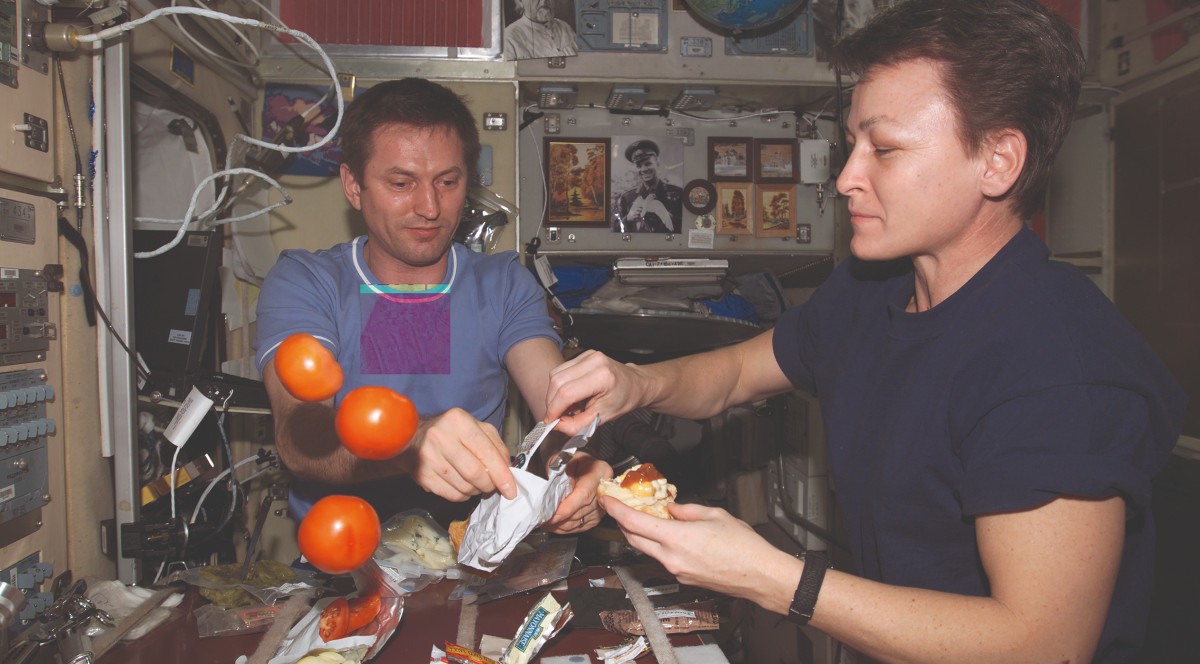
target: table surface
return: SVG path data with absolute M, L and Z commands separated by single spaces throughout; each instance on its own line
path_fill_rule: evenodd
M 194 610 L 208 602 L 193 589 L 188 590 L 182 603 L 171 620 L 138 640 L 119 644 L 101 658 L 97 664 L 161 664 L 165 662 L 204 664 L 230 664 L 240 655 L 252 655 L 258 646 L 263 633 L 199 639 Z M 447 598 L 457 581 L 442 581 L 405 598 L 405 609 L 398 628 L 373 662 L 380 664 L 428 664 L 431 646 L 443 647 L 446 641 L 455 642 L 458 637 L 460 620 L 464 607 L 463 602 Z M 480 604 L 475 619 L 473 644 L 460 643 L 478 648 L 482 635 L 511 639 L 529 611 L 547 592 L 543 589 Z M 586 654 L 591 662 L 597 661 L 594 648 L 617 645 L 623 638 L 619 635 L 602 629 L 576 628 L 569 623 L 562 632 L 545 645 L 538 657 Z M 605 568 L 596 568 L 568 580 L 571 589 L 586 586 L 589 580 L 609 573 Z M 672 635 L 672 642 L 677 646 L 702 644 L 698 635 Z M 656 662 L 652 654 L 639 659 L 639 664 L 652 664 Z M 558 590 L 552 592 L 559 602 L 565 601 L 566 591 Z

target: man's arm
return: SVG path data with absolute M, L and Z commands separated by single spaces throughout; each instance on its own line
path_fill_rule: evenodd
M 334 425 L 335 414 L 333 398 L 317 403 L 301 402 L 283 388 L 271 358 L 263 369 L 264 382 L 272 407 L 275 424 L 275 443 L 281 459 L 290 472 L 304 478 L 334 485 L 362 482 L 407 473 L 422 487 L 448 500 L 461 501 L 473 495 L 498 490 L 507 497 L 515 497 L 515 484 L 509 466 L 507 449 L 493 426 L 477 421 L 469 412 L 456 408 L 434 417 L 423 419 L 412 440 L 402 453 L 391 459 L 381 461 L 365 460 L 353 455 L 340 444 Z
M 551 370 L 563 363 L 563 357 L 556 344 L 547 337 L 535 337 L 516 343 L 505 356 L 505 365 L 510 376 L 536 419 L 541 420 L 545 413 L 545 399 Z
M 551 374 L 545 419 L 562 418 L 564 431 L 577 432 L 599 415 L 606 422 L 639 407 L 646 407 L 657 412 L 690 419 L 701 419 L 713 416 L 731 406 L 750 402 L 789 390 L 792 385 L 775 360 L 772 343 L 773 331 L 768 331 L 752 339 L 732 346 L 656 364 L 640 366 L 621 364 L 597 352 L 589 351 L 558 367 Z M 563 414 L 581 401 L 585 407 L 575 415 Z
M 334 426 L 334 398 L 318 402 L 306 402 L 298 400 L 287 391 L 280 380 L 272 357 L 263 368 L 263 380 L 272 408 L 275 432 L 275 443 L 282 462 L 292 473 L 300 477 L 329 484 L 344 484 L 366 481 L 405 473 L 397 458 L 383 461 L 364 460 L 352 454 L 341 445 Z
M 977 535 L 985 571 L 992 588 L 991 597 L 975 597 L 882 584 L 830 569 L 817 599 L 811 625 L 871 657 L 890 662 L 1090 662 L 1104 624 L 1122 554 L 1125 510 L 1123 499 L 1089 500 L 1063 497 L 1033 510 L 984 516 L 977 519 Z M 674 520 L 668 521 L 637 512 L 608 497 L 602 503 L 626 533 L 629 543 L 659 560 L 679 581 L 748 599 L 773 612 L 786 615 L 805 564 L 772 546 L 745 524 L 721 510 L 691 504 L 670 507 Z

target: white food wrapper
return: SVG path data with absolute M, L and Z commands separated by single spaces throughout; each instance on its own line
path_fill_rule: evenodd
M 332 650 L 340 653 L 352 662 L 363 662 L 366 654 L 375 644 L 379 637 L 372 635 L 347 637 L 325 643 L 319 636 L 319 621 L 321 613 L 334 598 L 327 598 L 316 603 L 297 623 L 288 633 L 273 658 L 267 664 L 292 664 L 313 650 Z
M 565 467 L 543 479 L 524 469 L 542 442 L 557 424 L 557 420 L 547 425 L 539 423 L 522 442 L 517 456 L 518 466 L 511 469 L 517 484 L 517 496 L 510 501 L 498 493 L 493 493 L 481 501 L 472 514 L 459 550 L 458 563 L 485 571 L 491 571 L 501 564 L 519 543 L 537 527 L 549 520 L 571 489 L 570 479 L 565 475 Z M 569 454 L 584 446 L 600 422 L 598 417 L 589 427 L 567 441 L 562 451 Z

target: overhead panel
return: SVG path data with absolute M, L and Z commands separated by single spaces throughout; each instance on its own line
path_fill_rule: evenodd
M 668 0 L 595 0 L 576 4 L 576 24 L 577 40 L 583 51 L 662 52 L 667 51 Z

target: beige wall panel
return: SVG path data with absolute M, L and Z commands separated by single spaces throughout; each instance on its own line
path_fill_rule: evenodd
M 1150 23 L 1146 16 L 1146 3 L 1142 0 L 1108 0 L 1100 4 L 1100 42 L 1095 50 L 1098 54 L 1099 66 L 1097 74 L 1103 85 L 1126 87 L 1151 75 L 1167 73 L 1177 69 L 1194 69 L 1200 66 L 1200 34 L 1190 34 L 1183 46 L 1156 63 L 1153 46 L 1155 37 L 1142 30 Z M 1174 23 L 1175 28 L 1195 23 L 1200 14 L 1193 13 L 1187 20 Z M 1121 38 L 1121 46 L 1111 46 L 1117 38 Z M 1186 3 L 1178 3 L 1182 11 L 1186 9 Z
M 113 479 L 110 463 L 102 456 L 99 437 L 100 425 L 98 407 L 97 334 L 106 329 L 98 318 L 96 326 L 89 326 L 85 313 L 84 297 L 79 279 L 80 255 L 73 245 L 60 238 L 59 253 L 64 269 L 64 292 L 60 298 L 60 348 L 64 366 L 62 381 L 63 430 L 70 453 L 66 457 L 67 551 L 73 573 L 77 577 L 113 578 L 116 573 L 115 565 L 102 551 L 100 522 L 114 516 Z M 91 132 L 87 117 L 92 62 L 90 57 L 80 56 L 63 61 L 64 73 L 69 105 L 84 162 L 91 149 Z M 74 155 L 65 112 L 56 113 L 59 171 L 64 180 L 70 181 L 74 173 Z M 90 201 L 85 204 L 82 233 L 85 238 L 93 237 Z M 73 206 L 62 214 L 73 225 L 76 221 L 76 211 Z

